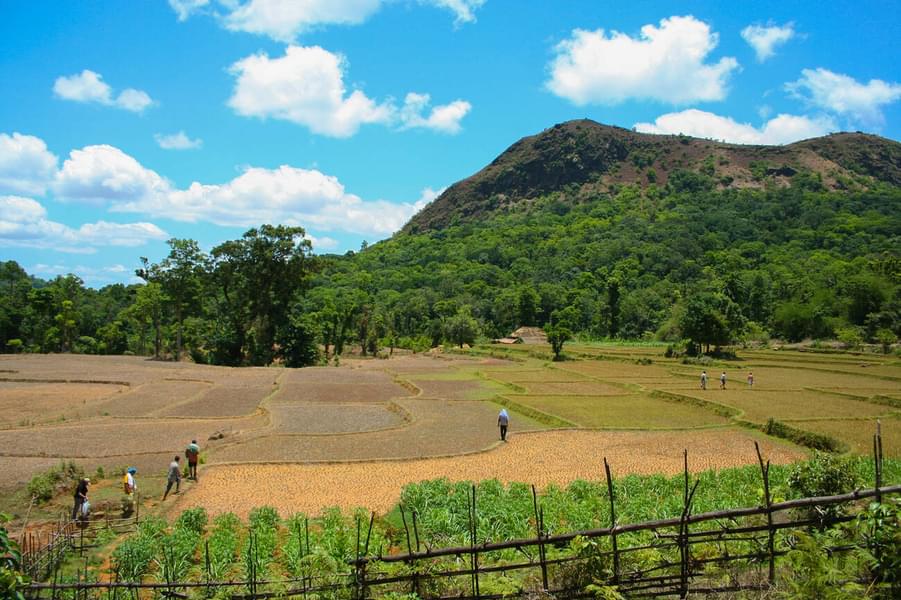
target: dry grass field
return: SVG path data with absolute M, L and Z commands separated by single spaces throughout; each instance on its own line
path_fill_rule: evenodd
M 24 485 L 34 474 L 70 458 L 90 471 L 136 465 L 144 478 L 158 476 L 191 438 L 201 442 L 205 476 L 179 500 L 179 507 L 208 503 L 214 511 L 222 491 L 260 503 L 296 502 L 293 509 L 364 503 L 374 507 L 393 500 L 403 483 L 427 477 L 485 478 L 563 483 L 577 477 L 598 477 L 602 456 L 613 457 L 618 473 L 675 472 L 683 447 L 690 450 L 694 470 L 755 462 L 752 440 L 759 440 L 777 462 L 803 457 L 808 450 L 734 426 L 733 418 L 762 423 L 771 418 L 845 442 L 853 452 L 867 453 L 877 417 L 882 418 L 886 455 L 901 456 L 901 411 L 890 399 L 901 399 L 901 362 L 892 357 L 769 351 L 740 351 L 740 360 L 709 364 L 710 390 L 698 390 L 699 367 L 663 357 L 663 347 L 584 345 L 571 350 L 583 359 L 552 363 L 535 357 L 536 347 L 497 348 L 515 361 L 480 354 L 399 355 L 388 360 L 345 359 L 340 367 L 240 369 L 155 361 L 134 357 L 0 355 L 0 464 L 2 493 Z M 501 403 L 511 407 L 511 427 L 507 444 L 499 444 L 496 417 Z M 725 368 L 730 378 L 727 391 L 717 390 L 717 375 Z M 755 388 L 747 389 L 745 374 L 753 369 Z M 567 422 L 579 428 L 548 431 Z M 353 486 L 327 483 L 354 480 Z

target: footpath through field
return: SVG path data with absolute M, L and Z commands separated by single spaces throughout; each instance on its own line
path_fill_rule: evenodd
M 488 451 L 448 458 L 313 464 L 245 464 L 213 466 L 203 471 L 199 483 L 177 501 L 174 512 L 197 506 L 205 507 L 212 514 L 233 512 L 245 519 L 253 507 L 272 505 L 283 515 L 304 512 L 315 515 L 328 506 L 362 507 L 379 512 L 388 511 L 398 500 L 403 486 L 409 483 L 443 477 L 453 480 L 482 480 L 496 478 L 504 482 L 517 481 L 532 483 L 542 487 L 552 484 L 565 485 L 576 479 L 596 480 L 603 478 L 603 458 L 607 457 L 614 475 L 663 473 L 671 475 L 682 471 L 682 450 L 688 449 L 690 470 L 698 471 L 750 464 L 755 460 L 753 442 L 758 441 L 765 456 L 774 463 L 787 463 L 805 457 L 801 450 L 743 430 L 719 429 L 705 431 L 631 432 L 564 430 L 516 434 Z

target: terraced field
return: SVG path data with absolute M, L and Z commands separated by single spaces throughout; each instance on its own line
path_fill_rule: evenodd
M 699 390 L 700 367 L 664 357 L 662 347 L 583 345 L 571 349 L 579 359 L 556 363 L 534 358 L 543 348 L 478 347 L 467 355 L 401 355 L 388 360 L 342 360 L 342 366 L 300 369 L 264 368 L 239 369 L 159 362 L 132 357 L 0 355 L 0 462 L 5 490 L 25 484 L 34 474 L 64 459 L 74 459 L 89 471 L 137 465 L 143 478 L 158 476 L 191 438 L 201 441 L 205 475 L 178 502 L 178 507 L 207 503 L 214 511 L 224 485 L 229 494 L 257 501 L 276 489 L 268 478 L 276 477 L 283 495 L 312 511 L 334 503 L 345 507 L 361 500 L 363 489 L 373 503 L 394 501 L 402 485 L 418 477 L 481 478 L 557 483 L 601 473 L 602 457 L 616 459 L 618 473 L 667 471 L 688 447 L 696 469 L 754 463 L 753 441 L 759 441 L 774 460 L 789 461 L 804 456 L 808 450 L 748 428 L 775 419 L 796 429 L 834 438 L 856 453 L 869 453 L 877 419 L 881 419 L 886 456 L 901 456 L 901 360 L 879 355 L 856 356 L 764 350 L 739 352 L 740 360 L 709 363 L 710 389 Z M 500 444 L 495 419 L 502 404 L 512 413 L 509 444 Z M 365 486 L 329 485 L 342 478 L 365 482 Z M 726 391 L 718 389 L 718 374 L 725 370 L 729 379 Z M 744 380 L 750 371 L 756 379 L 752 389 Z

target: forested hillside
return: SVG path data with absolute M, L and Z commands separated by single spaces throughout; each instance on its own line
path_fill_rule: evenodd
M 308 364 L 353 344 L 369 354 L 391 346 L 418 348 L 504 336 L 519 325 L 549 325 L 589 338 L 658 339 L 716 346 L 748 339 L 837 338 L 852 345 L 866 341 L 890 345 L 901 335 L 901 156 L 898 143 L 871 136 L 840 134 L 779 148 L 729 146 L 703 140 L 672 138 L 647 162 L 637 161 L 636 153 L 650 151 L 626 131 L 573 122 L 518 143 L 479 174 L 451 188 L 395 236 L 354 254 L 314 256 L 300 228 L 264 226 L 204 254 L 192 240 L 171 240 L 171 255 L 156 265 L 146 262 L 138 272 L 149 284 L 88 290 L 72 275 L 48 282 L 32 279 L 15 263 L 3 263 L 1 281 L 0 343 L 5 351 L 67 351 L 171 355 L 183 348 L 198 361 L 220 364 Z M 555 166 L 537 158 L 568 149 L 585 169 Z M 684 146 L 696 160 L 678 154 Z

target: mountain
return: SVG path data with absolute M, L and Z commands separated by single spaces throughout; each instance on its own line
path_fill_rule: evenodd
M 878 186 L 880 182 L 901 187 L 901 143 L 864 133 L 839 133 L 782 146 L 759 146 L 730 144 L 680 135 L 651 135 L 600 124 L 587 119 L 566 122 L 519 140 L 478 173 L 453 185 L 415 216 L 402 230 L 407 234 L 444 228 L 450 224 L 480 218 L 493 213 L 512 209 L 531 200 L 557 192 L 570 202 L 580 202 L 608 195 L 625 185 L 710 189 L 714 190 L 783 187 L 804 182 L 819 190 L 864 190 Z

